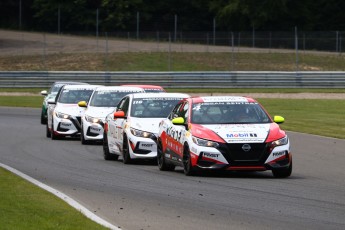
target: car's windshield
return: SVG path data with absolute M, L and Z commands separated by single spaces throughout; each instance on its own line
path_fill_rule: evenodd
M 146 118 L 150 117 L 151 118 L 164 118 L 168 116 L 171 111 L 174 107 L 182 98 L 162 98 L 158 97 L 156 98 L 142 98 L 134 99 L 132 103 L 131 109 L 131 113 L 130 113 L 132 117 Z
M 57 94 L 61 87 L 65 85 L 63 84 L 54 84 L 51 88 L 48 93 L 51 94 Z
M 80 88 L 82 89 L 63 89 L 60 96 L 59 97 L 58 102 L 62 103 L 71 104 L 76 104 L 80 101 L 88 101 L 93 91 L 92 89 L 84 89 Z
M 116 106 L 123 97 L 130 93 L 134 93 L 132 92 L 126 91 L 128 92 L 110 91 L 96 91 L 93 95 L 91 99 L 89 104 L 90 106 L 101 107 L 116 107 Z
M 192 123 L 201 124 L 236 124 L 259 123 L 266 123 L 270 122 L 270 118 L 258 103 L 240 102 L 208 102 L 206 103 L 199 103 L 193 104 L 192 111 L 192 118 L 191 116 Z

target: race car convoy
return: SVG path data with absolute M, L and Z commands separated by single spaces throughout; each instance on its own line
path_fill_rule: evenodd
M 41 95 L 46 95 L 43 104 L 48 103 L 46 129 L 46 136 L 56 140 L 62 137 L 80 137 L 81 143 L 85 144 L 96 141 L 103 142 L 103 152 L 105 160 L 116 160 L 121 157 L 124 164 L 128 164 L 136 160 L 157 160 L 159 171 L 173 171 L 177 165 L 183 168 L 185 175 L 194 175 L 201 171 L 262 171 L 271 170 L 274 177 L 281 178 L 289 177 L 292 172 L 292 154 L 290 148 L 290 142 L 285 132 L 277 125 L 284 122 L 284 118 L 280 116 L 271 117 L 259 103 L 254 98 L 235 96 L 219 96 L 191 97 L 187 94 L 179 93 L 166 93 L 161 86 L 142 85 L 102 86 L 71 82 L 58 82 L 49 90 L 53 92 L 53 88 L 59 88 L 58 93 L 54 93 L 49 96 L 48 92 L 42 91 Z

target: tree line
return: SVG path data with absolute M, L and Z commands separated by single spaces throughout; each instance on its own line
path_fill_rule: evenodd
M 0 0 L 0 28 L 56 32 L 60 27 L 63 32 L 74 31 L 94 31 L 96 26 L 99 25 L 99 31 L 109 32 L 114 31 L 134 31 L 140 26 L 140 31 L 172 31 L 177 24 L 178 31 L 210 31 L 216 27 L 218 31 L 249 31 L 253 29 L 264 31 L 291 31 L 296 25 L 300 30 L 311 31 L 323 31 L 328 30 L 345 31 L 345 15 L 342 11 L 345 7 L 345 1 L 333 0 L 207 0 L 166 0 L 162 1 L 148 0 Z

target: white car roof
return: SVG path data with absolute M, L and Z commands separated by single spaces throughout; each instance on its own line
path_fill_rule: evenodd
M 202 102 L 248 102 L 249 100 L 254 101 L 254 99 L 246 97 L 240 96 L 200 96 L 202 97 L 198 97 L 204 101 Z M 196 99 L 198 98 L 197 96 Z
M 94 89 L 101 86 L 102 85 L 66 85 L 65 84 L 64 89 L 71 89 L 69 90 L 78 89 Z
M 96 89 L 96 91 L 111 91 L 128 92 L 126 91 L 133 92 L 145 92 L 144 89 L 138 87 L 122 86 L 101 86 Z
M 131 97 L 134 98 L 168 98 L 166 97 L 171 98 L 177 97 L 182 98 L 186 98 L 190 97 L 190 95 L 183 93 L 158 93 L 160 94 L 154 93 L 138 93 L 134 94 L 131 94 Z

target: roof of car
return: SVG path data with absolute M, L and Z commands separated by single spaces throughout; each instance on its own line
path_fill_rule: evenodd
M 160 89 L 164 90 L 165 89 L 161 86 L 155 85 L 148 85 L 132 84 L 125 84 L 121 86 L 130 86 L 137 87 L 145 89 L 151 89 L 149 88 L 154 89 Z
M 89 83 L 80 82 L 66 81 L 58 81 L 53 83 L 54 84 L 61 84 L 76 85 L 89 85 Z
M 65 84 L 64 89 L 94 89 L 101 86 L 102 85 L 92 85 L 86 84 L 82 84 L 80 85 L 66 85 Z
M 183 93 L 158 93 L 160 94 L 154 93 L 135 93 L 137 94 L 132 94 L 132 97 L 135 98 L 165 98 L 169 97 L 173 98 L 175 97 L 184 98 L 191 97 L 187 94 Z
M 144 92 L 144 89 L 138 87 L 126 86 L 101 86 L 97 88 L 96 91 L 122 91 L 127 92 L 125 91 L 136 92 Z
M 198 97 L 193 97 L 189 100 L 192 100 L 193 103 L 212 102 L 255 102 L 257 101 L 252 98 L 243 96 L 196 96 Z

